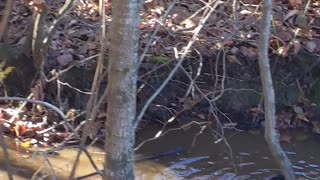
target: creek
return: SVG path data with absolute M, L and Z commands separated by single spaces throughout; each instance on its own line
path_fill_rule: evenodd
M 207 129 L 200 133 L 200 127 L 193 126 L 191 128 L 172 131 L 157 139 L 147 142 L 137 150 L 136 158 L 141 160 L 136 162 L 135 168 L 136 174 L 136 179 L 140 180 L 167 179 L 194 179 L 205 180 L 216 179 L 220 180 L 231 179 L 239 180 L 244 179 L 268 179 L 280 172 L 270 155 L 268 147 L 264 140 L 263 131 L 256 131 L 254 134 L 246 132 L 241 132 L 233 130 L 226 130 L 224 135 L 230 146 L 230 148 L 220 139 L 215 137 L 214 134 Z M 301 179 L 320 179 L 320 140 L 308 135 L 304 132 L 298 131 L 288 133 L 292 141 L 280 143 L 293 164 L 296 176 Z M 47 171 L 50 172 L 50 167 L 44 160 L 43 156 L 35 156 L 23 149 L 19 148 L 7 142 L 9 149 L 10 159 L 16 179 L 30 179 L 36 170 L 42 168 L 43 172 Z M 58 155 L 49 155 L 47 156 L 59 179 L 67 179 L 76 155 L 77 149 L 68 148 L 58 152 Z M 80 163 L 76 172 L 76 177 L 82 176 L 94 172 L 87 157 L 83 154 L 80 158 Z M 160 129 L 157 127 L 150 127 L 137 133 L 137 145 L 149 138 L 154 137 Z M 97 147 L 90 147 L 91 156 L 100 169 L 102 168 L 103 156 L 103 152 L 101 148 Z M 7 175 L 2 161 L 1 164 L 0 179 L 7 179 Z M 93 176 L 85 179 L 102 179 L 98 176 Z M 179 153 L 171 153 L 179 147 Z M 160 155 L 164 152 L 171 152 L 169 154 Z M 4 155 L 1 151 L 1 161 Z M 39 173 L 38 177 L 45 174 Z M 180 149 L 188 150 L 186 152 Z

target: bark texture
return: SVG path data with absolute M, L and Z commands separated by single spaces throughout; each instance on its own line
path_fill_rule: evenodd
M 106 128 L 106 140 L 105 149 L 106 153 L 105 164 L 104 179 L 121 180 L 127 180 L 134 179 L 134 153 L 133 149 L 135 137 L 135 132 L 133 124 L 136 113 L 136 87 L 137 73 L 138 51 L 139 28 L 140 19 L 139 14 L 142 4 L 142 0 L 118 0 L 116 1 L 112 1 L 112 15 L 113 17 L 110 29 L 110 38 L 108 70 L 108 85 L 107 98 L 108 102 Z
M 260 74 L 263 88 L 264 104 L 266 124 L 265 129 L 265 137 L 268 144 L 271 152 L 278 165 L 279 165 L 282 172 L 286 179 L 291 180 L 295 180 L 294 174 L 291 163 L 282 149 L 279 142 L 279 135 L 276 131 L 275 126 L 276 122 L 275 113 L 275 96 L 271 74 L 268 53 L 269 40 L 271 19 L 272 0 L 263 0 L 263 5 L 262 9 L 263 13 L 261 28 L 260 40 L 259 45 L 259 60 Z

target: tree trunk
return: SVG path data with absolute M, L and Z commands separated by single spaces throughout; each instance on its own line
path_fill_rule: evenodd
M 110 29 L 110 40 L 108 70 L 108 87 L 107 99 L 108 101 L 106 127 L 106 140 L 105 149 L 106 153 L 105 164 L 104 179 L 121 180 L 127 180 L 134 179 L 134 153 L 133 148 L 135 140 L 135 132 L 133 124 L 136 113 L 136 87 L 137 73 L 138 51 L 139 28 L 140 19 L 139 14 L 142 4 L 142 0 L 119 0 L 115 1 L 112 1 L 112 21 Z
M 268 144 L 271 152 L 278 165 L 279 165 L 282 172 L 286 179 L 291 180 L 295 179 L 293 170 L 291 164 L 286 155 L 282 149 L 279 142 L 279 135 L 276 131 L 275 126 L 276 122 L 275 113 L 275 98 L 272 79 L 270 69 L 268 53 L 269 40 L 271 19 L 272 0 L 264 0 L 262 9 L 263 13 L 263 16 L 261 24 L 261 30 L 259 46 L 259 60 L 260 74 L 263 87 L 264 104 L 266 125 L 265 128 L 265 137 Z

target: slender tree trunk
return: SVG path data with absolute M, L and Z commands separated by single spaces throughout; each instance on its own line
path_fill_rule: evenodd
M 263 87 L 264 104 L 266 124 L 265 129 L 265 137 L 268 144 L 271 152 L 274 158 L 280 167 L 283 174 L 287 180 L 295 180 L 293 169 L 291 164 L 286 155 L 282 149 L 279 142 L 279 135 L 276 131 L 275 126 L 276 122 L 275 113 L 275 98 L 272 80 L 270 69 L 268 53 L 269 40 L 271 19 L 272 4 L 272 0 L 263 0 L 263 8 L 262 6 L 263 16 L 261 26 L 261 31 L 259 47 L 259 60 L 260 74 Z
M 106 127 L 106 140 L 105 149 L 106 153 L 105 164 L 104 179 L 121 180 L 129 180 L 134 179 L 134 153 L 133 149 L 135 137 L 135 133 L 133 123 L 136 113 L 136 87 L 137 73 L 138 51 L 139 28 L 140 19 L 139 14 L 142 4 L 142 0 L 117 0 L 112 2 L 112 21 L 110 29 L 110 40 L 108 70 L 108 87 L 107 99 L 108 101 Z

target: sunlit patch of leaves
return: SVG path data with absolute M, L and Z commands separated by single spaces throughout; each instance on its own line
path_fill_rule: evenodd
M 7 76 L 13 71 L 14 67 L 10 66 L 4 67 L 4 65 L 2 64 L 0 64 L 0 84 L 1 86 L 4 85 L 4 81 Z

